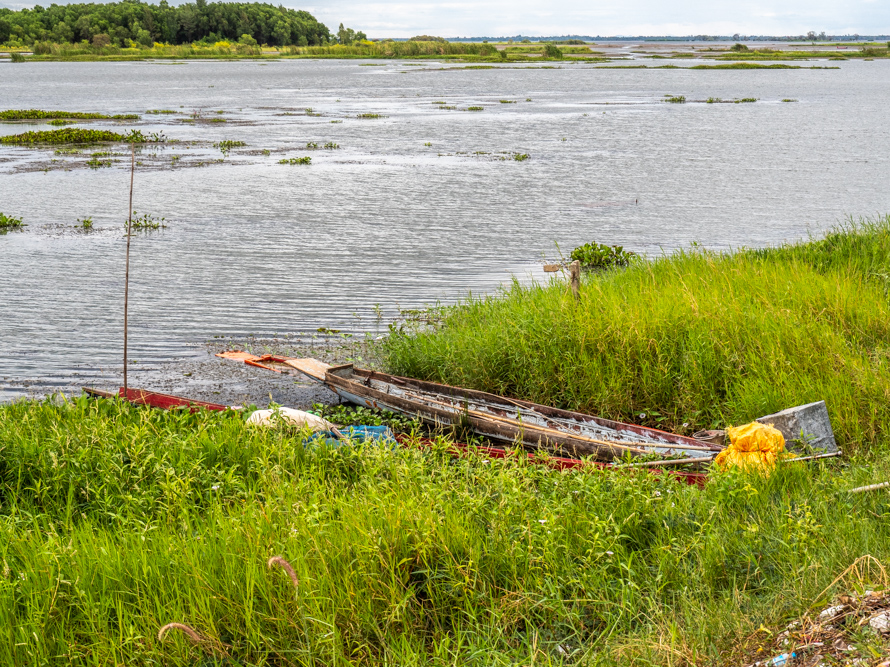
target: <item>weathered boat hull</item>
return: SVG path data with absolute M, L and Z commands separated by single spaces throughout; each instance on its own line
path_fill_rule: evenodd
M 415 417 L 433 426 L 450 427 L 458 422 L 473 429 L 478 434 L 495 441 L 520 444 L 533 449 L 543 449 L 572 457 L 591 456 L 604 461 L 610 461 L 625 454 L 657 453 L 663 455 L 681 454 L 693 458 L 707 459 L 721 447 L 655 429 L 629 424 L 516 399 L 510 399 L 485 392 L 407 378 L 356 368 L 351 365 L 328 366 L 316 360 L 286 359 L 283 363 L 325 384 L 345 400 L 376 409 L 386 409 Z

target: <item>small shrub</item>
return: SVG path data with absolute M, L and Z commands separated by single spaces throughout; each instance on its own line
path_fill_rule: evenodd
M 82 219 L 78 218 L 77 220 L 78 224 L 77 227 L 81 228 L 85 230 L 93 229 L 93 221 L 91 217 L 86 217 Z
M 319 147 L 317 142 L 308 142 L 306 145 L 306 149 L 313 150 L 318 148 Z
M 635 253 L 623 250 L 622 246 L 610 246 L 594 242 L 590 242 L 574 249 L 570 255 L 571 259 L 579 261 L 584 270 L 602 270 L 614 267 L 628 266 Z
M 466 111 L 483 111 L 485 107 L 479 106 L 468 106 Z
M 556 46 L 549 43 L 544 45 L 543 52 L 543 58 L 550 59 L 562 59 L 563 55 L 562 51 Z
M 737 52 L 749 52 L 750 50 L 746 45 L 739 43 L 735 43 L 730 49 L 730 51 Z
M 786 103 L 791 103 L 799 101 L 797 99 L 789 98 L 785 98 L 781 100 L 781 102 Z
M 374 119 L 383 118 L 384 116 L 380 114 L 376 113 L 364 113 L 362 114 L 358 114 L 356 118 L 367 119 Z
M 677 96 L 669 95 L 665 97 L 665 102 L 672 103 L 686 103 L 686 97 L 681 95 Z
M 323 148 L 331 150 L 338 149 L 340 148 L 339 145 L 333 142 L 328 142 L 324 144 Z
M 26 61 L 26 57 L 22 53 L 16 52 L 11 52 L 11 62 L 16 63 L 21 63 Z
M 512 155 L 512 159 L 519 162 L 523 161 L 528 160 L 530 156 L 529 155 L 524 153 L 520 154 L 519 153 L 515 153 Z
M 736 101 L 735 103 L 753 103 L 757 101 L 757 98 L 743 98 L 741 99 Z

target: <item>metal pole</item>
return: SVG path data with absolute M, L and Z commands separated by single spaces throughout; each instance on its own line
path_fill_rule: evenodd
M 124 314 L 123 366 L 123 380 L 124 398 L 127 398 L 128 385 L 127 372 L 128 358 L 128 297 L 130 248 L 132 217 L 132 207 L 135 163 L 135 141 L 131 145 L 131 177 L 127 226 L 127 237 L 125 271 Z

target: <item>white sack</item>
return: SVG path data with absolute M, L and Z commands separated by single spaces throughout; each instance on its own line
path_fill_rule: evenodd
M 258 410 L 252 413 L 247 420 L 247 424 L 274 426 L 279 418 L 285 423 L 297 427 L 307 426 L 314 432 L 327 431 L 334 427 L 333 424 L 318 416 L 302 411 L 285 407 L 281 407 L 276 410 Z

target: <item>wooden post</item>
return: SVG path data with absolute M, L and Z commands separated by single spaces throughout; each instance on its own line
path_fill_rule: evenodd
M 127 374 L 128 359 L 128 300 L 129 266 L 132 217 L 132 209 L 133 189 L 135 165 L 135 141 L 131 145 L 131 176 L 128 217 L 127 224 L 127 238 L 125 268 L 124 318 L 123 365 L 123 380 L 124 396 L 126 399 L 128 387 Z
M 577 259 L 570 264 L 570 283 L 571 289 L 577 301 L 580 300 L 580 278 L 581 274 L 580 263 Z

